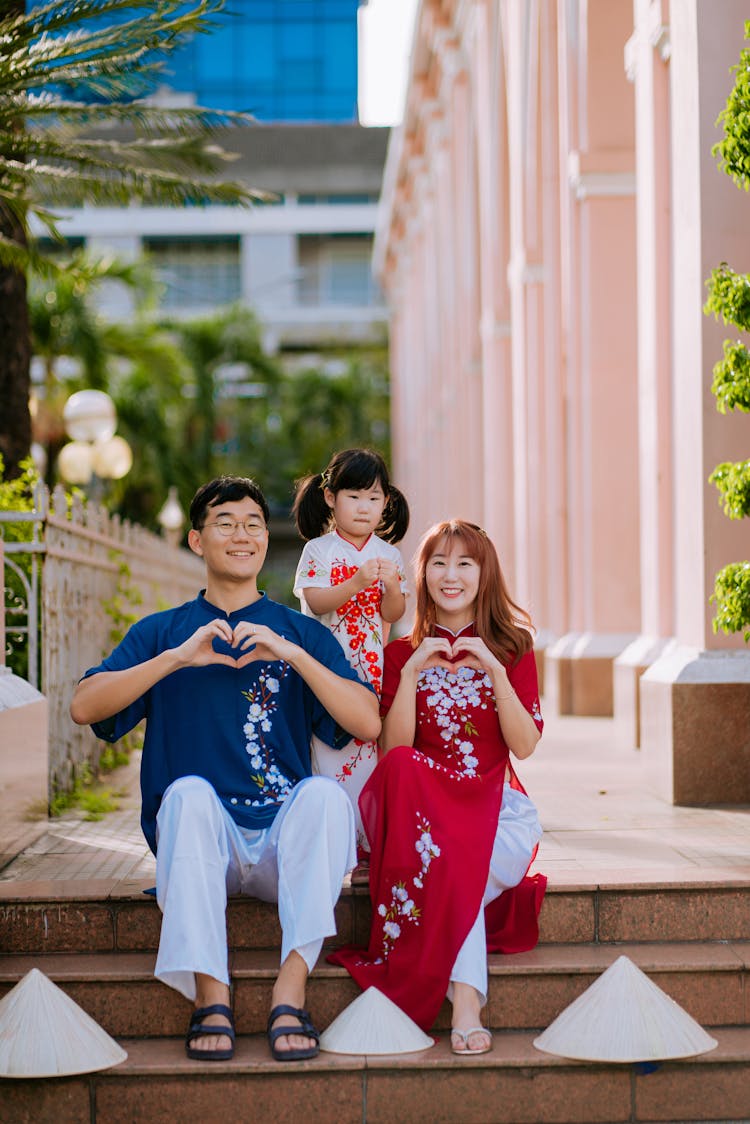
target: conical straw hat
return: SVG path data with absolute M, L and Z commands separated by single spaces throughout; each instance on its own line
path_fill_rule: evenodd
M 328 1052 L 371 1055 L 404 1053 L 422 1050 L 434 1046 L 434 1040 L 423 1032 L 403 1011 L 375 987 L 370 987 L 348 1005 L 320 1036 L 320 1048 Z
M 541 1051 L 572 1059 L 617 1062 L 655 1061 L 694 1056 L 714 1049 L 718 1044 L 695 1020 L 657 986 L 627 956 L 620 956 L 586 991 L 564 1010 L 533 1043 Z
M 33 1078 L 84 1073 L 108 1068 L 126 1060 L 127 1054 L 94 1020 L 38 969 L 32 969 L 0 1002 L 0 1077 Z

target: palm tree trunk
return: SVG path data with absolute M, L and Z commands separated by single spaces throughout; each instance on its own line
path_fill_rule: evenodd
M 31 347 L 25 275 L 17 270 L 0 267 L 0 453 L 3 457 L 5 479 L 11 479 L 18 474 L 19 462 L 29 453 L 31 442 L 31 422 L 29 406 Z M 15 217 L 0 208 L 0 233 L 25 245 L 25 232 Z M 7 14 L 24 14 L 25 0 L 6 0 Z
M 11 479 L 18 474 L 19 462 L 29 453 L 31 442 L 31 422 L 29 406 L 31 352 L 25 275 L 17 270 L 0 267 L 0 404 L 0 453 L 3 457 L 5 479 Z M 17 240 L 23 237 L 23 232 L 0 211 L 0 232 Z

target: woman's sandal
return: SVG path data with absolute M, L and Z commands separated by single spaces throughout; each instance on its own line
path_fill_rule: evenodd
M 185 1042 L 187 1057 L 196 1060 L 220 1061 L 229 1060 L 233 1057 L 234 1050 L 235 1032 L 232 1012 L 230 1008 L 222 1003 L 193 1010 Z M 190 1045 L 195 1039 L 209 1036 L 225 1036 L 230 1038 L 232 1042 L 231 1048 L 226 1049 L 203 1050 L 194 1048 Z M 221 1025 L 205 1024 L 203 1020 L 210 1015 L 223 1015 L 229 1022 L 228 1026 Z
M 464 1031 L 456 1029 L 451 1029 L 451 1047 L 452 1053 L 458 1056 L 478 1055 L 488 1053 L 492 1048 L 492 1035 L 489 1029 L 481 1026 L 476 1026 Z M 485 1047 L 478 1049 L 471 1049 L 468 1042 L 470 1035 L 480 1033 L 487 1035 L 489 1039 L 489 1044 Z M 453 1046 L 453 1039 L 454 1035 L 459 1037 L 464 1045 L 464 1049 L 458 1049 Z
M 272 1009 L 268 1018 L 267 1029 L 268 1040 L 272 1055 L 275 1060 L 282 1061 L 302 1060 L 312 1058 L 319 1054 L 319 1033 L 312 1023 L 309 1014 L 306 1010 L 295 1008 L 286 1004 L 279 1004 Z M 279 1037 L 297 1035 L 314 1039 L 315 1044 L 309 1047 L 281 1050 L 276 1047 L 276 1042 Z M 273 1023 L 280 1015 L 290 1015 L 300 1020 L 301 1026 L 283 1025 L 272 1028 Z

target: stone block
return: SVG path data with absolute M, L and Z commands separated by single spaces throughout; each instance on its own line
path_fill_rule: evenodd
M 48 784 L 48 706 L 46 698 L 28 683 L 5 668 L 0 666 L 0 869 L 36 839 L 47 826 Z

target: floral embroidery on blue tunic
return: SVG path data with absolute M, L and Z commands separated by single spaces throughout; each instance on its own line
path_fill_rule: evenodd
M 246 797 L 242 802 L 248 806 L 261 806 L 280 803 L 291 791 L 295 782 L 282 773 L 273 759 L 265 737 L 272 730 L 272 718 L 278 707 L 280 684 L 289 671 L 289 665 L 282 660 L 276 663 L 267 665 L 260 670 L 257 683 L 250 690 L 242 691 L 243 697 L 248 700 L 249 706 L 243 730 L 246 740 L 246 751 L 251 769 L 250 779 L 259 791 L 256 797 Z M 231 798 L 231 804 L 237 804 L 239 798 L 235 796 Z

